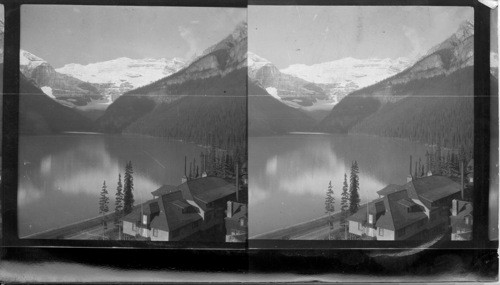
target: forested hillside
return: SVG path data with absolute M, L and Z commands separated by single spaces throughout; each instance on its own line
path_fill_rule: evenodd
M 426 143 L 435 144 L 439 142 L 448 147 L 458 148 L 462 145 L 468 149 L 472 149 L 473 145 L 474 123 L 474 95 L 473 67 L 466 67 L 447 76 L 441 75 L 432 78 L 416 80 L 403 84 L 393 86 L 393 92 L 399 94 L 413 94 L 393 103 L 386 103 L 382 108 L 354 126 L 350 131 L 389 137 L 405 138 Z
M 19 130 L 20 134 L 51 134 L 72 131 L 95 131 L 93 122 L 73 109 L 62 105 L 50 98 L 45 94 L 24 76 L 20 73 L 20 78 L 19 126 Z
M 256 136 L 280 134 L 283 134 L 294 131 L 311 131 L 314 124 L 314 120 L 298 110 L 284 104 L 271 96 L 262 88 L 254 82 L 249 79 L 248 86 L 248 91 L 249 95 L 248 102 L 248 116 L 249 136 Z

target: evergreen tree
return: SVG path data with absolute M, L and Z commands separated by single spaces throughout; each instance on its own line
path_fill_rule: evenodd
M 330 181 L 327 189 L 325 201 L 325 213 L 329 214 L 334 212 L 334 205 L 335 201 L 334 194 L 331 181 Z
M 349 201 L 350 197 L 348 184 L 347 179 L 347 174 L 345 172 L 344 176 L 344 179 L 341 197 L 341 211 L 343 214 L 343 218 L 346 218 L 348 214 L 349 206 Z
M 131 213 L 134 205 L 134 200 L 133 191 L 134 187 L 133 178 L 133 170 L 132 163 L 130 160 L 126 165 L 125 169 L 124 182 L 124 196 L 123 203 L 124 207 L 123 210 L 125 215 Z
M 115 197 L 115 214 L 116 212 L 115 219 L 115 226 L 118 226 L 119 224 L 119 214 L 122 212 L 123 208 L 123 189 L 121 179 L 121 174 L 119 174 L 118 180 Z
M 104 230 L 108 229 L 107 228 L 107 224 L 105 219 L 104 216 L 105 215 L 108 213 L 109 209 L 109 201 L 106 183 L 104 180 L 100 196 L 99 203 L 99 214 L 103 216 L 102 218 L 102 222 Z
M 359 171 L 358 165 L 356 160 L 352 164 L 351 168 L 350 183 L 350 188 L 349 190 L 350 194 L 350 198 L 349 209 L 351 214 L 352 214 L 356 213 L 359 207 L 360 200 L 359 195 L 359 179 L 358 175 Z
M 328 220 L 328 224 L 330 231 L 329 235 L 329 239 L 331 239 L 331 233 L 333 229 L 333 217 L 332 215 L 334 211 L 334 207 L 335 201 L 334 194 L 331 181 L 330 181 L 327 189 L 325 201 L 325 213 L 329 214 Z

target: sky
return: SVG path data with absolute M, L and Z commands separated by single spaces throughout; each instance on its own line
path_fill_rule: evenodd
M 44 59 L 56 68 L 72 63 L 86 64 L 115 59 L 121 57 L 127 57 L 135 59 L 148 58 L 170 58 L 177 57 L 185 59 L 189 59 L 229 35 L 238 23 L 247 19 L 246 9 L 240 8 L 175 7 L 135 7 L 60 5 L 22 5 L 21 16 L 21 48 L 30 52 Z
M 407 57 L 411 58 L 424 54 L 432 47 L 446 39 L 458 29 L 460 23 L 466 19 L 473 21 L 473 9 L 469 7 L 455 7 L 369 6 L 360 7 L 348 6 L 337 7 L 315 6 L 302 7 L 298 6 L 248 6 L 248 45 L 250 51 L 273 62 L 279 68 L 285 68 L 292 64 L 302 63 L 308 65 L 325 62 L 347 57 L 363 59 L 368 58 L 390 58 Z

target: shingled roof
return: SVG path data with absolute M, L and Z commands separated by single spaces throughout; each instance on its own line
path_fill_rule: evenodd
M 400 185 L 393 184 L 389 184 L 389 185 L 378 191 L 377 192 L 378 195 L 380 196 L 384 196 L 390 193 L 392 193 L 401 190 L 402 186 Z
M 420 207 L 412 201 L 409 198 L 407 190 L 400 190 L 400 191 L 391 193 L 384 197 L 384 203 L 386 210 L 385 214 L 381 216 L 381 218 L 377 220 L 376 226 L 394 231 L 402 228 L 419 221 L 427 218 L 426 214 L 423 211 L 423 209 L 418 209 L 410 211 L 408 209 L 415 206 Z
M 178 186 L 178 189 L 181 190 L 183 195 L 185 199 L 190 200 L 197 202 L 202 209 L 206 210 L 206 204 L 228 196 L 232 194 L 236 193 L 236 186 L 228 182 L 221 178 L 215 177 L 202 177 L 204 178 L 199 178 L 188 181 Z
M 347 218 L 347 220 L 355 221 L 363 224 L 364 226 L 368 221 L 368 214 L 372 214 L 375 218 L 374 221 L 378 221 L 377 220 L 385 211 L 384 201 L 383 203 L 384 198 L 381 198 L 374 200 L 368 204 L 361 205 L 357 212 Z
M 442 176 L 427 176 L 425 177 L 418 178 L 409 182 L 402 187 L 408 191 L 408 196 L 413 199 L 418 199 L 422 201 L 426 207 L 431 208 L 431 203 L 460 192 L 461 188 L 460 184 L 446 177 Z
M 158 197 L 164 194 L 170 193 L 176 191 L 177 191 L 177 186 L 169 185 L 164 185 L 162 186 L 156 190 L 150 193 L 154 196 L 157 197 Z
M 202 219 L 198 209 L 194 205 L 189 204 L 188 200 L 196 202 L 202 209 L 207 210 L 206 204 L 217 200 L 223 198 L 236 192 L 236 187 L 220 178 L 214 177 L 205 177 L 191 180 L 190 180 L 178 186 L 164 185 L 151 193 L 155 196 L 159 196 L 159 198 L 149 200 L 140 207 L 136 207 L 133 212 L 123 218 L 122 220 L 136 223 L 141 221 L 141 213 L 146 214 L 154 213 L 158 212 L 159 214 L 153 217 L 150 227 L 160 229 L 166 231 L 171 231 Z

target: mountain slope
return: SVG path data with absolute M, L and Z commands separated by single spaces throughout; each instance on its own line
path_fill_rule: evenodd
M 246 80 L 247 76 L 246 61 L 247 38 L 245 22 L 236 27 L 233 33 L 215 45 L 209 48 L 199 57 L 186 67 L 171 75 L 143 87 L 127 92 L 110 105 L 103 116 L 97 120 L 101 130 L 108 132 L 124 132 L 148 134 L 158 136 L 163 136 L 202 143 L 208 143 L 223 147 L 238 144 L 238 148 L 242 147 L 242 143 L 246 144 Z M 220 130 L 220 126 L 225 126 L 226 133 Z
M 174 58 L 170 60 L 165 58 L 157 59 L 148 58 L 144 59 L 132 59 L 123 57 L 117 59 L 85 65 L 77 64 L 68 64 L 60 68 L 56 69 L 57 72 L 68 75 L 86 82 L 94 84 L 102 94 L 109 98 L 110 103 L 115 100 L 124 93 L 131 90 L 151 83 L 176 72 L 186 64 L 182 59 Z
M 91 100 L 101 100 L 103 97 L 94 85 L 83 81 L 68 75 L 62 74 L 58 72 L 46 61 L 26 51 L 21 50 L 20 55 L 20 65 L 21 73 L 29 79 L 46 94 L 61 104 L 72 107 L 82 107 L 87 105 L 93 101 Z
M 284 104 L 269 94 L 261 87 L 256 83 L 249 79 L 248 86 L 248 131 L 250 136 L 257 136 L 283 134 L 294 131 L 310 131 L 314 124 L 314 120 L 298 110 L 290 107 Z
M 462 24 L 456 33 L 434 48 L 416 63 L 402 72 L 378 83 L 351 93 L 332 109 L 331 113 L 318 125 L 321 130 L 332 132 L 361 132 L 393 137 L 398 137 L 421 141 L 427 143 L 444 143 L 448 146 L 454 147 L 458 144 L 465 144 L 471 147 L 473 123 L 473 27 L 467 22 Z
M 37 87 L 21 73 L 20 75 L 19 130 L 20 134 L 52 134 L 71 131 L 94 131 L 94 125 L 91 121 L 73 109 L 62 105 L 53 100 Z
M 253 53 L 248 52 L 248 61 L 249 77 L 256 82 L 268 92 L 271 95 L 277 99 L 290 106 L 296 108 L 311 106 L 317 103 L 318 100 L 325 100 L 329 99 L 328 96 L 322 88 L 315 84 L 295 76 L 283 73 L 274 65 L 267 60 Z

